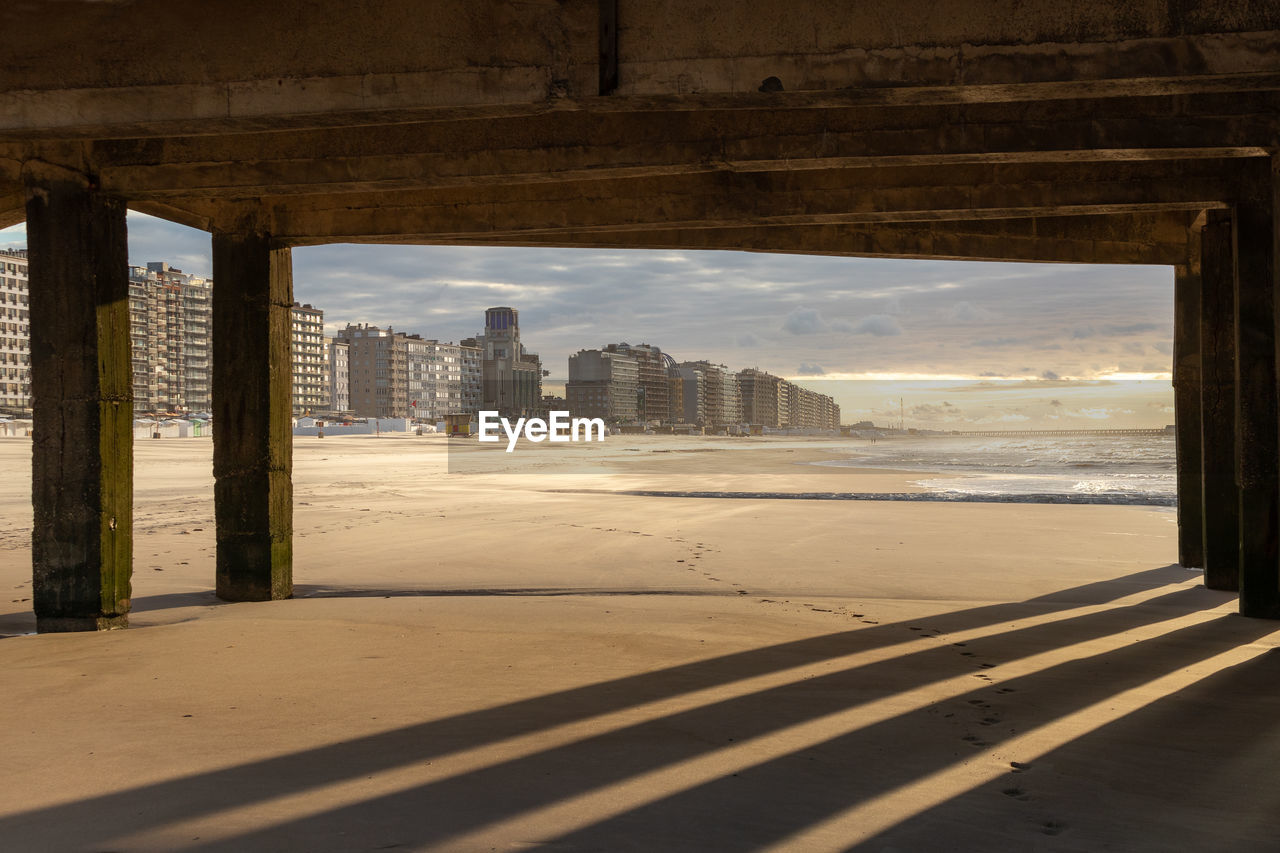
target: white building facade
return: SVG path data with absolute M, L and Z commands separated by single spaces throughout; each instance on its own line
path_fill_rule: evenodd
M 0 250 L 0 415 L 29 415 L 31 411 L 30 378 L 29 274 L 26 250 Z

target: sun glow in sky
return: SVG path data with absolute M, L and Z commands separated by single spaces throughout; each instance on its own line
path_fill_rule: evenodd
M 1173 272 L 1169 267 L 1028 264 L 845 258 L 730 252 L 342 245 L 299 248 L 294 251 L 294 297 L 324 310 L 329 332 L 360 321 L 453 342 L 481 331 L 485 307 L 507 304 L 520 310 L 522 338 L 549 370 L 548 393 L 563 385 L 571 353 L 613 342 L 652 343 L 681 360 L 707 359 L 737 369 L 757 367 L 836 397 L 846 423 L 862 420 L 941 429 L 1163 426 L 1172 422 L 1171 364 Z M 131 263 L 164 260 L 188 272 L 211 275 L 209 235 L 142 214 L 129 213 Z M 0 231 L 0 246 L 25 246 L 25 230 L 20 226 Z

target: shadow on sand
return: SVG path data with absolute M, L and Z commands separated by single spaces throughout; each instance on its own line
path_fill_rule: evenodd
M 911 622 L 871 625 L 637 674 L 289 754 L 0 818 L 0 836 L 25 849 L 109 849 L 121 839 L 199 817 L 365 777 L 571 723 L 759 676 L 916 641 L 923 635 L 1002 627 L 967 644 L 912 645 L 902 652 L 665 712 L 439 779 L 218 838 L 180 845 L 188 850 L 320 850 L 426 848 L 463 844 L 467 834 L 750 743 L 952 678 L 972 678 L 971 688 L 855 726 L 833 726 L 829 735 L 690 783 L 677 774 L 649 795 L 598 814 L 588 812 L 552 836 L 521 840 L 569 850 L 755 850 L 785 841 L 856 806 L 982 756 L 1001 763 L 1007 778 L 959 787 L 944 800 L 867 838 L 849 837 L 849 849 L 935 850 L 940 836 L 949 850 L 1006 850 L 1012 836 L 1023 850 L 1064 841 L 1072 849 L 1275 849 L 1252 846 L 1262 830 L 1235 816 L 1276 802 L 1271 786 L 1252 784 L 1245 774 L 1270 772 L 1280 760 L 1279 652 L 1270 652 L 1225 669 L 1057 747 L 1028 766 L 1013 766 L 1000 749 L 1018 735 L 1272 633 L 1275 623 L 1204 614 L 1232 596 L 1186 586 L 1187 571 L 1172 565 L 1020 602 L 950 612 Z M 1044 651 L 1167 625 L 1141 641 L 1124 641 L 1020 675 L 992 678 L 999 668 Z M 576 591 L 390 591 L 312 587 L 310 596 L 568 594 Z M 1087 604 L 1102 608 L 1039 623 L 1034 619 Z M 1156 594 L 1140 604 L 1108 604 L 1144 589 Z M 1231 745 L 1223 750 L 1185 747 L 1219 742 L 1226 731 Z

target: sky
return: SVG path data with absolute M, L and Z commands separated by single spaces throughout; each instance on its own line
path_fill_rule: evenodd
M 337 245 L 294 249 L 294 297 L 324 310 L 329 335 L 349 323 L 368 323 L 453 342 L 482 331 L 484 308 L 505 304 L 519 310 L 523 342 L 543 358 L 551 392 L 567 377 L 567 357 L 578 350 L 621 341 L 655 344 L 681 361 L 705 359 L 737 369 L 756 367 L 835 396 L 847 423 L 863 419 L 939 429 L 1162 426 L 1171 422 L 1172 269 L 1167 267 L 1025 264 L 842 258 L 736 252 Z M 189 273 L 212 275 L 209 234 L 131 211 L 128 218 L 131 264 L 162 260 Z M 23 225 L 0 231 L 0 248 L 26 246 Z

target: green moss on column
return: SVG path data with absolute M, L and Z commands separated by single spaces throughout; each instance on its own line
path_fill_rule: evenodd
M 130 607 L 132 560 L 132 400 L 128 302 L 128 268 L 125 206 L 121 201 L 106 197 L 73 180 L 31 185 L 28 191 L 27 212 L 30 255 L 33 411 L 33 596 L 39 631 L 93 630 L 126 626 Z
M 292 596 L 292 492 L 291 327 L 292 285 L 290 252 L 266 235 L 247 233 L 215 233 L 213 240 L 213 385 L 215 508 L 217 534 L 216 587 L 218 597 L 231 601 L 283 599 Z

